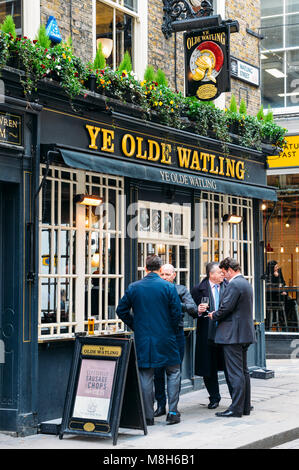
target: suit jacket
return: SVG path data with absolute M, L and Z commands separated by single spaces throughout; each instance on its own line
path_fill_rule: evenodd
M 216 331 L 215 342 L 219 344 L 237 344 L 248 343 L 248 344 L 256 342 L 255 330 L 253 320 L 253 290 L 251 284 L 241 275 L 231 280 L 227 285 L 218 310 L 213 314 L 213 319 L 218 321 L 218 326 Z
M 175 365 L 180 363 L 180 357 L 176 339 L 176 335 L 182 312 L 180 299 L 177 293 L 175 286 L 171 283 L 162 279 L 158 274 L 151 272 L 141 280 L 130 284 L 123 297 L 122 297 L 116 310 L 117 315 L 134 331 L 134 336 L 136 348 L 138 365 L 139 368 L 154 368 Z
M 190 293 L 187 288 L 183 285 L 180 285 L 174 284 L 175 286 L 181 302 L 182 315 L 180 324 L 179 325 L 182 329 L 184 325 L 184 313 L 187 313 L 194 318 L 194 316 L 197 316 L 197 306 L 194 301 Z
M 196 341 L 195 352 L 195 375 L 210 377 L 213 374 L 214 370 L 224 370 L 224 363 L 223 352 L 219 348 L 215 348 L 214 340 L 216 331 L 216 322 L 202 316 L 198 317 L 197 310 L 195 314 L 191 316 L 197 319 Z M 211 311 L 215 309 L 213 293 L 210 286 L 209 279 L 206 277 L 201 283 L 193 287 L 191 294 L 196 304 L 199 305 L 202 297 L 209 297 L 209 310 Z M 227 282 L 225 281 L 221 284 L 219 293 L 221 301 Z

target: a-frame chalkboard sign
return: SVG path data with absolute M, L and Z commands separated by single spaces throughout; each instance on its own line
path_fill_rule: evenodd
M 76 339 L 72 364 L 69 379 L 59 437 L 62 439 L 64 434 L 78 434 L 87 436 L 113 438 L 113 446 L 117 444 L 118 433 L 119 427 L 143 430 L 146 436 L 147 429 L 142 396 L 138 372 L 134 338 L 120 337 L 116 335 L 107 337 L 90 337 L 78 336 Z

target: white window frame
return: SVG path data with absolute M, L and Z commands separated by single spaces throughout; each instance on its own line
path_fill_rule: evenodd
M 117 318 L 109 318 L 107 302 L 107 290 L 109 279 L 119 280 L 119 284 L 116 283 L 115 302 L 124 294 L 124 245 L 125 229 L 124 190 L 124 178 L 112 175 L 108 175 L 77 170 L 60 166 L 49 166 L 49 173 L 47 177 L 47 184 L 51 184 L 51 222 L 56 207 L 58 221 L 56 225 L 42 224 L 43 198 L 43 188 L 40 194 L 39 217 L 39 284 L 38 307 L 38 336 L 40 342 L 74 337 L 75 333 L 88 330 L 88 320 L 93 319 L 95 328 L 95 334 L 105 334 L 124 330 L 124 323 Z M 116 198 L 115 219 L 116 226 L 112 229 L 108 226 L 101 228 L 97 228 L 86 225 L 87 215 L 90 223 L 91 213 L 84 205 L 76 204 L 74 209 L 72 205 L 73 198 L 76 194 L 87 193 L 90 185 L 99 187 L 99 196 L 107 196 L 107 191 L 115 191 Z M 108 261 L 107 242 L 106 246 L 105 269 L 101 268 L 98 275 L 94 275 L 90 268 L 91 256 L 91 237 L 85 236 L 92 232 L 100 232 L 101 239 L 107 241 L 111 236 L 115 236 L 117 246 L 119 250 L 115 254 L 116 258 L 115 265 L 117 271 L 113 274 L 108 273 L 107 265 Z M 85 319 L 85 291 L 86 285 L 91 289 L 91 278 L 99 278 L 99 285 L 104 287 L 105 308 L 102 312 L 102 289 L 99 298 L 99 315 Z M 42 284 L 43 280 L 50 280 L 51 283 L 55 282 L 55 294 L 56 304 L 53 309 L 56 314 L 56 322 L 42 323 Z M 70 183 L 70 226 L 61 225 L 61 183 Z M 69 251 L 69 265 L 72 267 L 75 259 L 75 272 L 60 272 L 61 260 L 61 231 L 69 231 Z M 60 309 L 62 293 L 59 283 L 68 278 L 69 296 L 69 307 L 68 320 L 62 322 Z M 49 249 L 49 273 L 42 273 L 43 256 L 42 234 L 43 230 L 51 231 L 51 241 Z M 86 180 L 95 176 L 101 183 L 91 183 Z M 87 255 L 88 270 L 85 265 L 86 253 L 86 238 L 88 238 Z M 63 179 L 61 172 L 69 173 L 71 179 Z M 76 225 L 72 226 L 73 216 L 73 210 L 76 211 Z M 45 165 L 41 165 L 40 181 L 42 181 Z M 56 202 L 54 184 L 58 184 L 58 196 Z M 89 305 L 88 313 L 90 313 L 90 291 L 87 297 Z M 57 249 L 54 248 L 55 241 L 54 233 L 56 233 L 56 239 Z M 112 179 L 115 185 L 108 185 Z M 74 235 L 75 245 L 72 239 Z
M 133 45 L 134 60 L 132 57 L 132 61 L 134 64 L 134 71 L 139 79 L 142 79 L 148 62 L 148 0 L 137 0 L 137 12 L 127 8 L 111 0 L 93 0 L 93 33 L 94 37 L 93 46 L 93 58 L 96 54 L 96 3 L 99 1 L 109 6 L 115 10 L 118 10 L 135 18 L 134 27 L 134 39 Z M 115 57 L 113 61 L 115 63 Z M 115 54 L 115 47 L 114 52 Z
M 138 229 L 139 227 L 139 219 L 140 209 L 157 210 L 161 212 L 161 232 L 157 232 L 150 229 L 147 231 L 137 230 L 138 238 L 138 244 L 144 244 L 143 257 L 141 264 L 137 266 L 139 277 L 142 277 L 146 274 L 144 268 L 147 255 L 145 247 L 149 244 L 152 245 L 153 254 L 160 255 L 160 250 L 165 248 L 165 264 L 169 264 L 169 247 L 175 247 L 176 251 L 176 258 L 177 262 L 175 268 L 177 276 L 176 277 L 176 282 L 180 285 L 180 273 L 185 273 L 186 279 L 185 284 L 188 289 L 190 281 L 190 238 L 191 216 L 191 210 L 189 206 L 185 205 L 160 203 L 156 203 L 149 201 L 138 201 Z M 166 234 L 163 228 L 164 214 L 169 213 L 182 215 L 183 219 L 182 228 L 182 235 Z M 186 266 L 182 267 L 180 264 L 179 251 L 179 247 L 184 247 L 186 251 Z
M 254 291 L 254 251 L 253 228 L 253 210 L 252 199 L 248 198 L 207 192 L 202 192 L 201 197 L 201 202 L 199 205 L 199 226 L 201 251 L 200 262 L 200 279 L 202 280 L 206 275 L 206 262 L 219 261 L 229 256 L 237 259 L 243 270 L 243 246 L 247 244 L 247 252 L 248 274 L 243 276 L 250 282 Z M 247 234 L 248 240 L 243 240 L 243 228 L 244 220 L 239 224 L 231 224 L 222 220 L 223 215 L 235 213 L 243 216 L 243 209 L 247 210 Z M 215 204 L 218 204 L 219 231 L 218 236 L 215 236 L 214 225 Z M 219 242 L 219 260 L 215 259 L 215 242 Z M 204 245 L 206 242 L 207 248 L 206 258 L 203 255 Z M 206 224 L 207 230 L 204 232 L 204 224 Z M 203 199 L 204 194 L 208 199 Z M 236 254 L 234 254 L 234 248 L 236 248 Z M 232 212 L 234 208 L 237 212 Z M 204 204 L 206 204 L 206 212 Z

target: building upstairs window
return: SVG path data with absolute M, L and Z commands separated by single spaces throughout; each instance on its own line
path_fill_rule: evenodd
M 299 107 L 299 82 L 298 78 L 299 66 L 299 0 L 261 0 L 261 33 L 264 37 L 261 43 L 261 65 L 262 87 L 262 99 L 264 107 L 278 108 L 282 109 Z
M 96 30 L 97 48 L 100 41 L 102 44 L 102 49 L 105 56 L 107 65 L 115 69 L 118 67 L 122 60 L 126 51 L 129 53 L 134 67 L 135 63 L 135 35 L 136 23 L 139 18 L 137 10 L 137 0 L 109 0 L 99 1 L 96 2 Z
M 10 15 L 13 17 L 16 29 L 16 32 L 18 36 L 22 35 L 22 0 L 9 0 L 7 1 L 0 1 L 0 23 L 4 23 L 3 22 L 6 16 Z

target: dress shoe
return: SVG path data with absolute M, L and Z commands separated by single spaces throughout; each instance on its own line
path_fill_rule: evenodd
M 154 417 L 158 417 L 166 414 L 166 409 L 167 408 L 158 406 L 154 413 Z
M 215 415 L 219 417 L 242 417 L 242 414 L 240 413 L 238 413 L 228 409 L 229 410 L 227 410 L 223 412 L 216 412 Z
M 151 426 L 154 425 L 154 419 L 147 419 L 146 417 L 146 422 L 147 426 Z
M 180 413 L 178 412 L 175 414 L 169 414 L 168 412 L 166 420 L 168 425 L 176 424 L 180 422 Z
M 208 406 L 208 409 L 215 409 L 219 406 L 219 402 L 210 402 Z
M 248 416 L 250 415 L 250 413 L 254 408 L 255 407 L 251 406 L 249 411 L 245 411 L 244 410 L 243 415 Z

